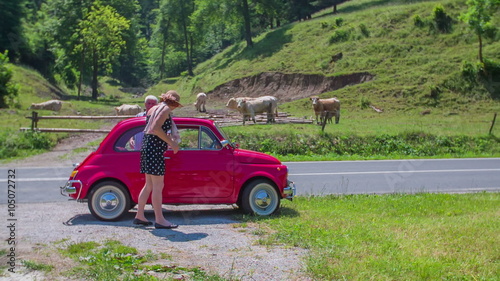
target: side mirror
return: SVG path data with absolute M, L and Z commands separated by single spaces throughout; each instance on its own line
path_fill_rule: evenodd
M 231 143 L 227 140 L 222 140 L 221 143 L 222 147 L 225 147 Z

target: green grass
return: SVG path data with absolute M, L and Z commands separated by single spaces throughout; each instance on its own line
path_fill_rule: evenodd
M 265 238 L 259 235 L 260 244 L 267 245 L 281 244 L 309 249 L 311 253 L 306 258 L 307 273 L 314 280 L 496 280 L 500 274 L 499 258 L 500 248 L 499 240 L 500 226 L 499 215 L 500 193 L 495 193 L 464 194 L 364 195 L 313 197 L 299 197 L 292 202 L 284 202 L 280 215 L 265 218 L 245 217 L 250 221 L 263 225 L 270 230 Z
M 151 280 L 175 280 L 175 275 L 181 274 L 184 276 L 188 276 L 193 280 L 211 280 L 215 281 L 224 279 L 217 275 L 212 275 L 199 268 L 189 268 L 174 266 L 167 266 L 159 264 L 150 264 L 158 260 L 158 256 L 148 251 L 145 255 L 139 253 L 135 248 L 124 245 L 120 242 L 115 240 L 108 240 L 102 245 L 93 241 L 77 243 L 61 243 L 63 247 L 58 251 L 63 255 L 71 258 L 80 264 L 64 274 L 68 276 L 79 276 L 86 279 L 98 281 L 99 280 L 136 280 L 140 281 Z M 162 278 L 158 278 L 154 273 L 161 273 Z M 160 257 L 164 256 L 163 253 Z
M 54 267 L 54 266 L 36 262 L 34 261 L 26 260 L 22 260 L 22 263 L 27 269 L 35 271 L 41 271 L 50 272 Z

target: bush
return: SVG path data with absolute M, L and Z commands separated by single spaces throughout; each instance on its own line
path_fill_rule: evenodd
M 443 6 L 439 4 L 434 9 L 433 13 L 433 17 L 436 27 L 437 30 L 441 32 L 446 33 L 450 32 L 452 27 L 452 21 L 451 17 L 447 15 L 445 11 Z
M 471 63 L 467 61 L 463 61 L 462 63 L 461 72 L 462 77 L 470 81 L 474 81 L 476 78 L 477 74 L 477 70 L 473 63 Z
M 371 103 L 369 99 L 366 97 L 362 96 L 360 99 L 359 104 L 360 108 L 364 109 L 369 107 Z
M 344 20 L 343 18 L 336 18 L 335 20 L 335 24 L 338 28 L 339 27 L 343 26 Z
M 12 84 L 11 80 L 13 75 L 12 71 L 7 64 L 9 60 L 8 57 L 8 53 L 7 50 L 4 54 L 0 53 L 0 108 L 7 108 L 11 104 L 15 103 L 15 99 L 18 94 L 18 85 Z
M 350 31 L 346 30 L 336 30 L 332 36 L 330 37 L 329 42 L 330 44 L 347 41 L 349 39 L 350 35 Z
M 418 27 L 424 27 L 425 25 L 425 24 L 421 17 L 419 16 L 421 15 L 414 15 L 413 18 L 414 25 Z
M 366 37 L 370 37 L 370 33 L 368 29 L 365 24 L 360 24 L 359 27 L 362 34 Z
M 336 136 L 326 133 L 318 135 L 304 135 L 284 132 L 278 135 L 243 133 L 241 132 L 231 137 L 243 148 L 278 155 L 321 155 L 334 154 L 339 156 L 346 155 L 357 155 L 362 157 L 371 158 L 375 156 L 396 156 L 427 157 L 443 155 L 463 155 L 468 153 L 479 154 L 490 154 L 500 152 L 499 140 L 491 136 L 480 137 L 458 136 L 439 136 L 429 135 L 422 132 L 409 132 L 396 135 L 390 135 L 386 134 L 373 136 Z
M 56 143 L 55 137 L 44 133 L 38 132 L 29 131 L 23 132 L 19 132 L 11 130 L 4 130 L 0 135 L 0 142 L 2 143 L 2 147 L 0 149 L 0 159 L 4 159 L 26 155 L 33 153 L 35 151 L 46 150 L 52 148 Z

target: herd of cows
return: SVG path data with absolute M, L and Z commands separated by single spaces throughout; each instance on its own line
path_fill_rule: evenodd
M 278 99 L 273 96 L 262 96 L 257 98 L 245 97 L 230 98 L 225 106 L 229 109 L 238 111 L 242 115 L 243 125 L 250 120 L 256 123 L 255 118 L 256 114 L 267 114 L 267 123 L 274 123 L 275 119 L 278 115 Z M 321 99 L 316 96 L 310 97 L 315 115 L 317 124 L 322 124 L 327 122 L 332 123 L 332 118 L 335 117 L 335 123 L 338 124 L 340 119 L 340 101 L 336 98 Z M 41 103 L 32 103 L 30 109 L 59 111 L 64 103 L 59 100 L 51 100 Z M 115 109 L 117 115 L 135 115 L 143 111 L 142 107 L 138 105 L 123 104 Z M 206 112 L 206 104 L 208 99 L 206 93 L 199 93 L 194 104 L 196 111 L 201 112 Z

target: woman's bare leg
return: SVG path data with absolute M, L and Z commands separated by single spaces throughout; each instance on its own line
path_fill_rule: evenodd
M 153 188 L 152 176 L 148 174 L 145 174 L 146 180 L 146 182 L 144 186 L 139 195 L 137 208 L 137 212 L 135 218 L 143 221 L 147 221 L 144 212 L 147 201 L 148 200 Z
M 168 226 L 172 224 L 164 218 L 163 214 L 162 205 L 162 201 L 163 195 L 162 193 L 164 185 L 164 176 L 157 176 L 151 175 L 152 183 L 152 203 L 155 215 L 155 222 L 161 225 Z

